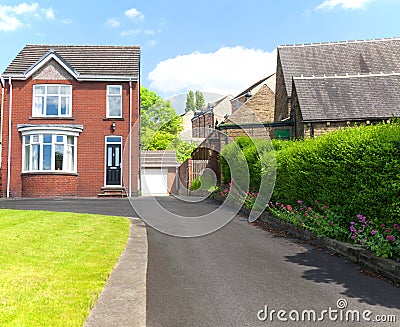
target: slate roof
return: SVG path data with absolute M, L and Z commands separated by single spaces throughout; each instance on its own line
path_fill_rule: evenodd
M 268 80 L 273 77 L 277 73 L 274 73 L 262 79 L 252 85 L 243 91 L 232 99 L 233 100 L 234 100 L 243 96 L 254 89 L 260 86 L 261 85 L 266 85 Z M 275 92 L 275 89 L 271 91 Z
M 281 46 L 278 47 L 278 54 L 282 65 L 287 92 L 288 96 L 291 96 L 292 88 L 292 77 L 307 76 L 342 75 L 352 75 L 374 73 L 372 74 L 400 72 L 400 38 L 393 38 L 391 39 L 384 39 L 357 41 L 350 41 L 299 45 Z
M 136 46 L 99 46 L 85 45 L 81 46 L 75 45 L 26 45 L 11 63 L 4 72 L 4 76 L 13 75 L 23 75 L 33 67 L 41 62 L 45 57 L 51 53 L 55 53 L 63 62 L 81 76 L 139 76 L 140 52 L 140 47 Z
M 160 168 L 177 167 L 181 165 L 176 159 L 176 152 L 172 150 L 153 150 L 151 151 L 142 151 L 141 164 L 141 168 Z
M 391 118 L 400 116 L 400 74 L 369 75 L 316 78 L 294 78 L 293 81 L 300 106 L 304 122 L 327 121 L 368 120 Z

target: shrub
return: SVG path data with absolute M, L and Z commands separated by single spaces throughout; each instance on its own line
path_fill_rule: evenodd
M 237 176 L 236 181 L 239 185 L 246 185 L 242 188 L 246 190 L 248 189 L 254 192 L 258 192 L 260 188 L 262 177 L 268 172 L 268 168 L 272 165 L 274 166 L 274 162 L 275 158 L 273 152 L 273 148 L 269 140 L 252 139 L 248 137 L 238 137 L 235 143 L 227 144 L 222 150 L 220 157 L 220 163 L 222 175 L 222 183 L 227 184 L 232 180 L 232 171 L 235 171 Z M 241 178 L 247 181 L 237 181 Z M 231 166 L 227 163 L 229 159 Z
M 200 177 L 198 177 L 194 180 L 193 180 L 190 186 L 190 190 L 193 191 L 199 190 L 201 186 L 201 184 Z
M 294 203 L 300 198 L 309 203 L 316 199 L 331 207 L 344 219 L 343 224 L 348 224 L 350 217 L 355 217 L 360 212 L 378 222 L 388 224 L 398 223 L 400 202 L 400 124 L 395 123 L 373 126 L 361 126 L 357 128 L 336 131 L 315 139 L 309 139 L 298 142 L 292 142 L 291 146 L 284 147 L 276 153 L 277 161 L 277 178 L 273 198 L 277 201 L 287 203 Z

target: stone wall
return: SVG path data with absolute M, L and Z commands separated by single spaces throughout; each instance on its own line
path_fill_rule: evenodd
M 289 117 L 290 109 L 290 101 L 289 97 L 291 97 L 287 93 L 282 66 L 278 51 L 278 58 L 276 78 L 275 104 L 274 121 L 280 121 L 284 119 Z

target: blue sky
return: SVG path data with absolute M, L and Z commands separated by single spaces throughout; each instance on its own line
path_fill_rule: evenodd
M 190 89 L 235 95 L 275 70 L 276 62 L 276 47 L 283 44 L 304 43 L 394 37 L 400 37 L 400 0 L 249 0 L 240 2 L 223 0 L 182 1 L 140 0 L 136 1 L 124 0 L 107 1 L 95 0 L 32 0 L 18 0 L 0 1 L 0 70 L 3 71 L 25 44 L 90 44 L 113 45 L 141 45 L 141 84 L 164 97 L 185 93 Z

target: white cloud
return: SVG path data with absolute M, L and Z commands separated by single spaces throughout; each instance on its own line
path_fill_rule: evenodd
M 141 29 L 131 29 L 129 30 L 123 31 L 121 32 L 121 36 L 125 36 L 136 35 L 140 33 L 141 31 Z
M 39 3 L 26 4 L 28 3 L 21 3 L 13 6 L 5 5 L 0 5 L 0 31 L 13 31 L 20 27 L 24 25 L 29 26 L 29 21 L 32 17 L 36 18 L 55 19 L 55 15 L 52 8 L 44 8 L 40 9 Z
M 220 94 L 230 94 L 235 95 L 256 82 L 274 72 L 276 68 L 276 50 L 269 52 L 261 50 L 249 49 L 237 46 L 235 47 L 223 47 L 212 53 L 203 53 L 197 52 L 187 55 L 182 55 L 160 62 L 148 75 L 148 79 L 151 81 L 150 88 L 162 93 L 163 95 L 174 94 L 181 92 L 185 92 L 190 89 L 196 89 L 205 92 L 212 92 Z
M 68 18 L 64 19 L 61 20 L 62 24 L 72 24 L 73 23 L 72 19 Z
M 125 14 L 128 18 L 142 20 L 144 19 L 144 15 L 139 11 L 136 8 L 132 8 L 126 11 L 125 10 Z
M 375 0 L 326 0 L 316 7 L 317 10 L 322 10 L 324 9 L 331 10 L 338 6 L 342 7 L 344 9 L 349 9 L 353 10 L 357 9 L 361 9 L 365 8 L 366 5 Z
M 114 18 L 111 18 L 107 20 L 106 25 L 111 26 L 109 27 L 113 27 L 115 28 L 120 26 L 120 22 L 119 20 Z
M 55 19 L 55 14 L 52 8 L 48 8 L 46 9 L 42 9 L 41 12 L 43 12 L 46 18 L 47 19 L 51 19 L 51 20 Z

